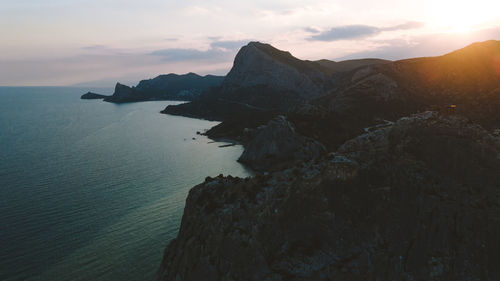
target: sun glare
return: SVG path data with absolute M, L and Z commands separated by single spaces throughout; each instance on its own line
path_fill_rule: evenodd
M 432 2 L 432 21 L 429 23 L 432 27 L 445 32 L 459 33 L 472 31 L 495 18 L 500 6 L 499 1 L 483 0 L 468 1 L 458 0 L 437 0 Z

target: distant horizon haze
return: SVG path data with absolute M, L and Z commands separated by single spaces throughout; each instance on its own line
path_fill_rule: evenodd
M 193 72 L 203 75 L 207 74 L 226 75 L 239 48 L 251 41 L 261 41 L 290 52 L 300 59 L 315 60 L 322 59 L 339 60 L 363 58 L 377 58 L 395 60 L 416 57 L 441 55 L 479 41 L 500 39 L 500 2 L 488 0 L 466 1 L 406 1 L 386 0 L 375 2 L 363 0 L 345 1 L 308 0 L 304 1 L 287 0 L 271 1 L 256 0 L 248 4 L 224 0 L 202 1 L 168 1 L 152 0 L 140 1 L 54 0 L 25 2 L 4 0 L 0 8 L 0 86 L 58 86 L 113 87 L 116 81 L 133 86 L 143 79 L 152 78 L 160 74 Z

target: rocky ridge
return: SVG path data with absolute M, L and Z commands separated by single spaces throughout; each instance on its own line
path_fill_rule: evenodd
M 152 79 L 144 80 L 140 81 L 138 85 L 134 87 L 130 87 L 119 83 L 116 84 L 113 95 L 109 96 L 103 96 L 104 101 L 116 103 L 136 102 L 140 101 L 159 100 L 175 100 L 190 101 L 196 99 L 203 92 L 212 87 L 219 86 L 225 77 L 211 75 L 201 76 L 194 73 L 189 73 L 182 75 L 172 74 L 160 75 Z
M 496 264 L 500 257 L 500 243 L 496 236 L 500 230 L 500 152 L 500 139 L 464 117 L 425 111 L 376 128 L 346 142 L 335 152 L 281 171 L 245 179 L 226 177 L 208 178 L 190 191 L 178 237 L 168 245 L 158 274 L 159 280 L 500 280 L 500 271 Z
M 297 132 L 322 142 L 331 152 L 346 140 L 355 136 L 364 128 L 372 125 L 379 120 L 394 120 L 407 115 L 428 110 L 446 110 L 453 105 L 453 110 L 490 129 L 500 128 L 500 61 L 500 41 L 493 40 L 474 44 L 443 56 L 391 61 L 371 59 L 337 62 L 322 60 L 313 62 L 300 60 L 267 44 L 253 42 L 242 48 L 238 54 L 232 69 L 220 87 L 206 93 L 191 103 L 167 107 L 163 113 L 223 121 L 215 130 L 207 132 L 210 137 L 239 138 L 246 128 L 253 129 L 266 123 L 277 115 L 284 115 L 297 126 Z M 249 122 L 249 116 L 256 121 Z

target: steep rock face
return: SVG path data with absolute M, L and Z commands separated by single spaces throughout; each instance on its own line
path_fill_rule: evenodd
M 115 85 L 115 89 L 113 95 L 108 97 L 104 98 L 104 101 L 118 103 L 132 102 L 144 100 L 144 96 L 142 92 L 134 88 L 118 83 Z
M 336 72 L 317 62 L 303 61 L 296 58 L 289 53 L 276 49 L 270 45 L 257 42 L 252 42 L 241 48 L 236 57 L 232 68 L 219 88 L 207 92 L 191 103 L 167 107 L 162 113 L 187 116 L 194 116 L 207 119 L 224 121 L 238 119 L 242 122 L 248 114 L 258 114 L 262 113 L 274 116 L 287 112 L 296 106 L 325 95 L 330 91 L 335 88 L 338 80 Z M 231 109 L 237 107 L 236 111 Z M 267 118 L 264 122 L 270 121 Z
M 338 151 L 321 159 L 268 175 L 247 179 L 227 177 L 207 178 L 205 182 L 193 188 L 188 197 L 179 235 L 167 247 L 158 275 L 158 280 L 500 280 L 500 270 L 497 265 L 500 258 L 500 242 L 497 237 L 500 230 L 500 140 L 466 119 L 452 115 L 447 117 L 431 111 L 398 120 L 394 123 L 369 132 L 345 143 Z
M 325 146 L 311 139 L 298 135 L 292 123 L 288 122 L 284 116 L 278 116 L 272 120 L 266 125 L 256 129 L 251 140 L 245 147 L 245 149 L 238 161 L 246 164 L 256 170 L 267 170 L 273 168 L 282 167 L 292 162 L 309 160 L 318 157 L 326 152 Z
M 118 83 L 116 84 L 114 94 L 104 99 L 105 101 L 118 103 L 154 100 L 192 100 L 198 97 L 205 91 L 212 87 L 220 85 L 225 77 L 209 75 L 205 76 L 200 76 L 194 73 L 189 73 L 184 75 L 171 74 L 165 75 L 161 75 L 155 78 L 147 80 L 143 80 L 135 87 L 131 87 Z
M 264 85 L 270 89 L 282 92 L 294 92 L 306 100 L 314 99 L 325 94 L 325 83 L 327 79 L 325 69 L 319 64 L 311 62 L 302 61 L 294 57 L 289 53 L 278 50 L 267 44 L 263 44 L 258 42 L 251 42 L 240 50 L 235 58 L 233 67 L 222 84 L 223 90 L 232 91 L 242 88 L 254 87 Z

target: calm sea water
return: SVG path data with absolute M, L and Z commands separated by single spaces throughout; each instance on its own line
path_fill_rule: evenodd
M 212 143 L 205 137 L 195 134 L 217 124 L 213 122 L 158 114 L 165 106 L 175 102 L 147 102 L 117 105 L 95 100 L 80 100 L 79 96 L 89 89 L 67 88 L 20 88 L 0 87 L 0 280 L 153 280 L 165 246 L 177 234 L 186 197 L 190 188 L 203 181 L 206 176 L 215 176 L 221 173 L 244 177 L 251 173 L 235 161 L 243 151 L 241 146 L 220 148 L 221 143 Z M 96 89 L 105 93 L 110 90 Z

